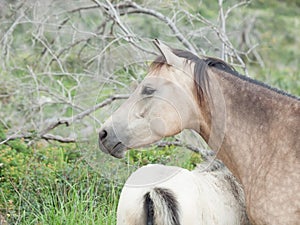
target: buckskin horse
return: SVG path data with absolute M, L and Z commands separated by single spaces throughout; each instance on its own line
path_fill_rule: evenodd
M 221 60 L 207 57 L 201 58 L 187 51 L 172 49 L 156 39 L 154 42 L 161 54 L 152 64 L 148 73 L 145 78 L 131 95 L 107 120 L 102 126 L 99 132 L 99 147 L 105 152 L 119 158 L 124 156 L 126 149 L 136 148 L 153 143 L 164 137 L 175 135 L 185 129 L 192 129 L 199 133 L 208 144 L 242 184 L 245 193 L 247 212 L 253 224 L 292 225 L 299 224 L 300 216 L 300 99 L 296 97 L 262 83 L 241 75 L 232 67 Z

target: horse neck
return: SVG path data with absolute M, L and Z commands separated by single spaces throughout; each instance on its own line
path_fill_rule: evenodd
M 262 174 L 268 170 L 267 165 L 271 157 L 279 159 L 283 157 L 288 157 L 292 158 L 290 149 L 300 149 L 299 142 L 295 141 L 300 132 L 300 124 L 299 120 L 300 104 L 298 100 L 285 96 L 263 86 L 224 72 L 213 69 L 208 73 L 209 79 L 210 87 L 217 86 L 217 88 L 209 88 L 210 94 L 210 98 L 206 98 L 208 104 L 203 108 L 202 113 L 205 114 L 210 111 L 211 116 L 202 116 L 207 119 L 208 125 L 211 129 L 200 132 L 201 136 L 204 137 L 212 149 L 218 151 L 218 156 L 234 174 L 244 185 L 251 184 L 254 178 L 250 176 L 257 171 Z M 211 113 L 212 109 L 215 112 Z

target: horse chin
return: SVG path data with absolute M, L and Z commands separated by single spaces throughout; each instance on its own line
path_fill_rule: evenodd
M 116 152 L 111 154 L 111 156 L 112 156 L 119 159 L 124 158 L 125 154 L 125 151 L 121 152 Z
M 127 147 L 121 142 L 119 142 L 112 147 L 106 146 L 104 143 L 100 142 L 99 143 L 99 147 L 101 151 L 112 156 L 116 158 L 124 158 L 125 154 L 125 152 L 127 149 Z
M 111 155 L 116 158 L 124 158 L 126 150 L 127 150 L 127 148 L 123 143 L 119 142 L 110 152 Z

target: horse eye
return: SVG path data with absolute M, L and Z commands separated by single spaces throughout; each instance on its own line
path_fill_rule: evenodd
M 146 86 L 144 87 L 143 88 L 141 93 L 144 95 L 152 95 L 156 90 L 153 88 Z

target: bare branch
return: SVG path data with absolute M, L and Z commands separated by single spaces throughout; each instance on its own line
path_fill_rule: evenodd
M 45 134 L 40 137 L 43 139 L 49 141 L 55 141 L 63 143 L 74 143 L 78 141 L 74 138 L 72 138 L 62 137 L 58 135 L 49 134 Z
M 51 49 L 49 45 L 48 47 L 48 44 L 37 35 L 36 34 L 32 34 L 34 38 L 40 42 L 56 61 L 58 64 L 60 68 L 63 73 L 65 72 L 65 70 L 63 66 L 63 65 L 60 60 L 56 55 L 52 49 Z
M 215 152 L 209 149 L 205 149 L 190 145 L 191 144 L 186 144 L 178 140 L 174 140 L 176 141 L 160 141 L 156 143 L 155 142 L 155 146 L 162 147 L 172 146 L 183 147 L 188 149 L 194 152 L 201 154 L 205 160 L 211 159 L 214 155 L 215 157 Z
M 224 16 L 225 20 L 226 20 L 231 12 L 235 9 L 244 5 L 246 5 L 250 3 L 252 1 L 250 0 L 244 0 L 246 1 L 242 1 L 236 4 L 235 4 L 231 7 L 226 10 L 226 12 Z
M 198 14 L 197 17 L 199 20 L 207 25 L 214 31 L 220 39 L 223 47 L 223 43 L 225 47 L 226 47 L 232 52 L 234 56 L 238 61 L 243 69 L 245 73 L 245 75 L 248 75 L 248 72 L 245 64 L 237 50 L 235 49 L 227 36 L 226 33 L 223 33 L 218 26 L 214 24 L 210 21 L 203 17 L 202 15 Z M 229 54 L 229 52 L 226 53 Z
M 71 10 L 67 11 L 67 13 L 72 13 L 79 12 L 84 10 L 88 10 L 92 9 L 99 8 L 99 4 L 97 2 L 97 5 L 88 6 L 76 8 Z M 64 11 L 63 14 L 65 13 Z
M 105 13 L 109 15 L 121 29 L 123 32 L 123 33 L 128 40 L 129 42 L 130 40 L 133 41 L 130 39 L 135 37 L 135 34 L 130 31 L 123 23 L 120 19 L 119 14 L 116 10 L 116 9 L 109 0 L 105 0 L 107 4 L 107 5 L 104 4 L 99 2 L 98 0 L 91 0 L 95 3 L 100 7 L 105 9 Z
M 219 14 L 220 26 L 220 30 L 223 35 L 227 34 L 226 33 L 226 17 L 224 16 L 223 7 L 223 0 L 218 0 L 219 6 Z M 226 61 L 227 61 L 226 46 L 225 42 L 222 42 L 221 57 L 221 59 L 225 60 Z
M 187 49 L 196 54 L 197 53 L 194 47 L 193 46 L 185 37 L 179 30 L 173 21 L 168 17 L 159 12 L 152 9 L 148 9 L 143 7 L 136 3 L 129 1 L 131 2 L 127 2 L 127 7 L 131 7 L 134 8 L 127 11 L 126 10 L 126 14 L 140 13 L 152 16 L 167 24 L 173 32 L 175 36 Z
M 203 158 L 205 162 L 206 163 L 200 164 L 200 169 L 203 171 L 212 171 L 216 169 L 224 167 L 224 163 L 217 159 L 216 158 L 216 153 L 209 149 L 205 149 L 194 146 L 180 142 L 179 140 L 174 140 L 176 141 L 161 141 L 155 144 L 155 146 L 160 147 L 167 147 L 174 146 L 186 148 L 196 153 L 199 153 Z
M 51 134 L 49 134 L 50 131 L 61 125 L 64 125 L 69 126 L 74 123 L 74 122 L 79 121 L 93 112 L 110 104 L 114 101 L 116 100 L 125 99 L 129 97 L 129 95 L 113 95 L 106 99 L 100 103 L 76 115 L 72 117 L 60 119 L 58 119 L 49 125 L 42 131 L 38 133 L 31 132 L 21 133 L 16 133 L 8 137 L 3 141 L 0 144 L 3 144 L 11 140 L 23 138 L 28 139 L 33 139 L 37 137 L 39 137 L 46 140 L 55 140 L 61 142 L 74 142 L 77 140 L 71 138 L 67 138 Z
M 51 123 L 48 127 L 41 132 L 41 136 L 42 136 L 55 128 L 60 125 L 64 125 L 69 126 L 76 121 L 79 121 L 93 112 L 105 106 L 110 104 L 114 101 L 116 100 L 125 99 L 129 97 L 129 95 L 114 95 L 106 99 L 100 103 L 78 114 L 69 118 L 59 119 L 55 122 Z

